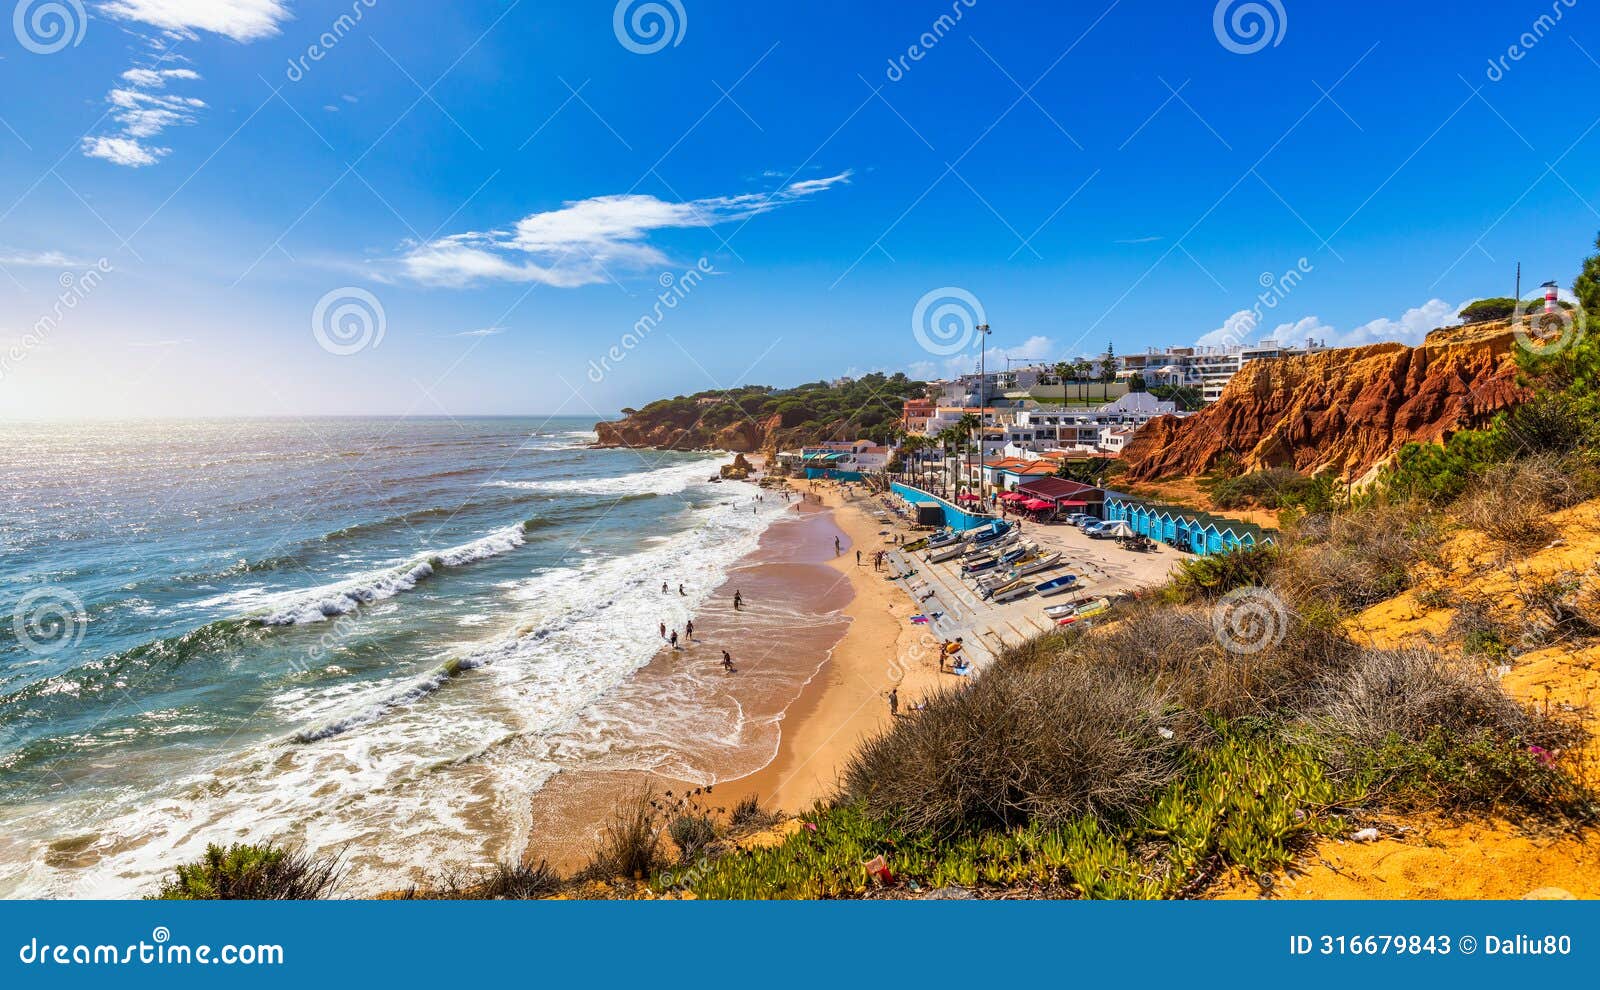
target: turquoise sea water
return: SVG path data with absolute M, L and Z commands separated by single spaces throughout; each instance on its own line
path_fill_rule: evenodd
M 754 502 L 752 485 L 707 483 L 720 459 L 711 455 L 590 449 L 592 419 L 336 419 L 9 426 L 0 457 L 0 893 L 12 896 L 123 896 L 148 890 L 152 877 L 212 839 L 269 837 L 355 851 L 357 872 L 461 852 L 489 859 L 515 841 L 521 803 L 560 767 L 607 745 L 582 714 L 644 665 L 658 648 L 657 621 L 676 623 L 700 605 L 783 506 Z M 684 582 L 686 595 L 661 596 L 661 581 Z

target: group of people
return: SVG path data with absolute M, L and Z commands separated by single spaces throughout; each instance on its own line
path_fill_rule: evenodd
M 677 629 L 669 630 L 665 622 L 658 623 L 658 631 L 661 638 L 669 643 L 673 650 L 682 650 L 684 645 L 694 641 L 695 625 L 692 618 L 686 621 L 683 635 L 681 639 Z M 726 673 L 738 673 L 728 649 L 721 649 L 721 664 Z M 732 601 L 735 611 L 741 611 L 744 602 L 741 590 L 735 589 Z M 663 581 L 661 590 L 663 594 L 670 594 L 670 582 Z M 678 586 L 678 594 L 686 597 L 686 589 L 681 582 Z

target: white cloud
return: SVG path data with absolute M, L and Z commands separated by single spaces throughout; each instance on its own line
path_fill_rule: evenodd
M 109 0 L 98 5 L 101 12 L 116 18 L 146 24 L 181 37 L 193 38 L 199 30 L 223 35 L 239 42 L 249 42 L 277 35 L 282 22 L 290 18 L 288 0 Z
M 84 138 L 83 152 L 87 157 L 103 159 L 114 164 L 129 167 L 141 167 L 155 164 L 170 152 L 169 148 L 151 147 L 129 137 L 100 137 Z
M 1159 241 L 1163 239 L 1160 235 L 1152 235 L 1146 236 L 1115 240 L 1114 243 L 1121 245 L 1136 245 L 1150 243 Z
M 504 332 L 504 328 L 500 327 L 489 327 L 462 331 L 452 335 L 459 337 L 485 337 L 500 334 Z
M 125 71 L 122 75 L 123 80 L 133 85 L 146 88 L 163 88 L 168 79 L 192 81 L 200 79 L 199 73 L 189 69 L 174 69 L 156 70 L 136 67 Z
M 673 203 L 643 194 L 609 195 L 565 203 L 561 209 L 528 215 L 508 229 L 462 233 L 411 245 L 399 261 L 405 276 L 434 285 L 460 286 L 482 281 L 534 282 L 559 287 L 573 287 L 605 281 L 613 270 L 633 271 L 669 263 L 666 254 L 647 239 L 653 232 L 670 229 L 701 228 L 755 217 L 849 180 L 849 171 L 827 178 L 792 183 L 771 193 L 750 193 Z
M 51 250 L 43 251 L 27 251 L 0 248 L 0 265 L 8 266 L 61 268 L 86 267 L 89 262 L 74 259 L 58 251 Z
M 161 68 L 174 60 L 168 43 L 170 39 L 196 40 L 203 31 L 244 43 L 278 35 L 281 23 L 290 18 L 289 0 L 106 0 L 96 6 L 100 14 L 156 29 L 158 33 L 139 34 L 152 52 L 161 53 L 154 65 L 130 67 L 120 75 L 125 86 L 111 89 L 106 99 L 115 109 L 110 115 L 116 126 L 113 133 L 85 137 L 80 145 L 84 155 L 127 167 L 152 166 L 171 151 L 147 142 L 170 127 L 192 124 L 205 101 L 151 91 L 165 89 L 169 81 L 198 82 L 200 74 L 189 68 Z
M 1242 310 L 1229 317 L 1221 327 L 1201 336 L 1196 345 L 1221 347 L 1253 344 L 1267 338 L 1287 344 L 1302 342 L 1308 338 L 1327 341 L 1333 347 L 1350 347 L 1393 341 L 1413 346 L 1419 345 L 1430 330 L 1457 323 L 1460 305 L 1453 305 L 1435 297 L 1420 305 L 1408 309 L 1397 318 L 1380 317 L 1347 331 L 1342 331 L 1314 315 L 1279 324 L 1270 331 L 1255 325 L 1255 314 L 1249 310 Z

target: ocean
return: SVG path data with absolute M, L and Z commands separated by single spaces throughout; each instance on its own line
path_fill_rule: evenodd
M 150 893 L 162 874 L 213 842 L 266 841 L 346 856 L 351 894 L 395 889 L 451 866 L 485 864 L 527 853 L 530 842 L 571 843 L 598 831 L 619 773 L 707 783 L 755 771 L 773 756 L 781 716 L 842 634 L 847 593 L 820 563 L 833 549 L 796 506 L 743 482 L 709 482 L 727 455 L 592 449 L 591 418 L 329 419 L 10 425 L 0 457 L 0 896 L 120 898 Z M 664 649 L 657 624 L 679 629 L 694 615 L 702 641 L 680 653 Z M 727 647 L 743 666 L 733 679 L 717 663 Z M 727 602 L 738 586 L 752 605 L 736 615 Z

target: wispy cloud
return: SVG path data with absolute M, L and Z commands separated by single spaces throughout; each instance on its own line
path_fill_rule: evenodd
M 121 84 L 108 92 L 106 99 L 112 108 L 109 115 L 115 127 L 108 133 L 85 136 L 80 147 L 85 156 L 132 168 L 151 166 L 167 156 L 171 149 L 151 141 L 168 128 L 194 123 L 206 103 L 200 99 L 165 93 L 169 82 L 196 82 L 202 77 L 191 68 L 169 67 L 174 61 L 169 42 L 195 40 L 203 30 L 244 44 L 278 34 L 281 23 L 289 18 L 288 0 L 109 0 L 98 5 L 98 11 L 112 18 L 155 29 L 157 35 L 140 34 L 147 46 L 157 54 L 151 64 L 134 66 L 121 73 Z
M 559 287 L 575 287 L 605 281 L 613 271 L 631 272 L 668 263 L 667 255 L 648 239 L 653 232 L 670 229 L 703 228 L 753 218 L 848 181 L 852 173 L 848 170 L 830 177 L 791 183 L 769 193 L 748 193 L 672 203 L 643 194 L 609 195 L 565 203 L 561 209 L 527 215 L 507 229 L 455 234 L 423 243 L 411 243 L 400 260 L 401 271 L 411 279 L 433 285 L 462 286 L 484 281 L 530 282 Z
M 283 22 L 290 19 L 289 0 L 108 0 L 99 5 L 100 11 L 114 18 L 145 24 L 162 30 L 173 37 L 193 39 L 200 30 L 221 35 L 239 42 L 250 42 L 277 35 Z
M 1158 235 L 1152 235 L 1125 239 L 1118 239 L 1114 241 L 1115 244 L 1124 245 L 1134 245 L 1150 243 L 1160 241 L 1164 238 Z
M 55 250 L 37 251 L 26 251 L 15 249 L 0 248 L 0 265 L 9 266 L 63 268 L 86 267 L 90 262 L 75 259 Z
M 461 331 L 451 335 L 458 337 L 486 337 L 503 333 L 505 328 L 501 327 L 490 327 Z

